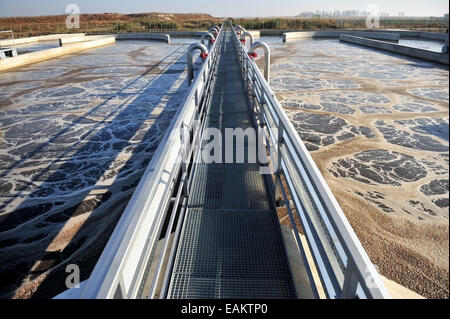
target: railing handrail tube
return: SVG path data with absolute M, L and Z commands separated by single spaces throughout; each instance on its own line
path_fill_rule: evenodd
M 144 219 L 151 222 L 151 231 L 155 232 L 155 227 L 159 226 L 158 217 L 159 211 L 147 212 L 149 206 L 156 201 L 155 196 L 156 192 L 162 193 L 159 188 L 163 175 L 168 173 L 163 169 L 168 165 L 172 165 L 171 173 L 168 179 L 164 194 L 168 193 L 174 186 L 172 180 L 175 171 L 179 171 L 181 153 L 183 146 L 180 141 L 178 128 L 185 126 L 186 117 L 192 121 L 195 113 L 195 96 L 199 88 L 204 89 L 206 79 L 202 76 L 197 76 L 186 93 L 183 105 L 179 109 L 172 120 L 130 200 L 114 230 L 80 296 L 84 299 L 95 298 L 113 298 L 118 285 L 123 284 L 122 271 L 128 258 L 133 252 L 132 248 L 135 243 Z M 213 65 L 212 60 L 217 59 L 216 42 L 212 46 L 209 54 L 197 74 L 203 75 L 206 71 L 210 72 Z M 135 281 L 136 272 L 130 285 L 131 289 L 125 292 L 124 298 L 131 297 L 136 294 L 138 285 Z M 147 237 L 143 247 L 145 250 L 150 244 L 154 245 L 154 232 Z M 144 256 L 140 256 L 137 264 L 141 265 Z M 164 200 L 163 195 L 157 198 Z M 224 33 L 222 28 L 219 33 Z M 143 269 L 137 271 L 142 273 Z
M 389 294 L 375 268 L 334 196 L 311 156 L 278 100 L 255 63 L 246 53 L 245 47 L 240 43 L 239 38 L 234 31 L 235 42 L 241 52 L 240 54 L 243 58 L 253 70 L 261 90 L 265 93 L 263 97 L 266 103 L 273 107 L 269 109 L 274 112 L 285 133 L 289 138 L 294 148 L 289 150 L 290 152 L 294 151 L 297 156 L 302 162 L 317 195 L 323 203 L 325 207 L 325 212 L 331 223 L 334 231 L 338 237 L 339 241 L 343 248 L 347 257 L 347 266 L 352 267 L 362 288 L 368 297 L 373 298 L 390 298 Z

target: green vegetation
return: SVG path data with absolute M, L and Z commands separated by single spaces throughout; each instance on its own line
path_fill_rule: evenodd
M 63 15 L 54 16 L 26 17 L 0 18 L 0 30 L 7 30 L 12 29 L 17 37 L 56 33 L 71 33 L 75 32 L 100 33 L 135 32 L 167 31 L 178 30 L 205 30 L 213 25 L 221 23 L 229 18 L 216 18 L 207 14 L 177 14 L 145 13 L 131 14 L 106 13 L 102 14 L 80 14 L 80 29 L 67 29 L 65 23 L 67 16 Z M 294 17 L 292 18 L 251 18 L 231 19 L 236 23 L 247 29 L 272 30 L 301 30 L 366 29 L 365 20 L 361 18 L 302 18 Z M 448 18 L 384 18 L 380 19 L 381 28 L 396 28 L 431 31 L 436 32 L 444 32 L 448 26 Z
M 253 19 L 235 19 L 236 23 L 242 25 L 246 29 L 277 29 L 281 30 L 290 29 L 302 30 L 325 29 L 336 29 L 337 25 L 335 20 L 329 19 L 283 19 L 279 18 L 271 19 L 262 19 L 257 18 Z
M 364 18 L 343 18 L 339 19 L 329 18 L 281 18 L 265 19 L 259 18 L 247 19 L 231 19 L 236 23 L 241 25 L 247 29 L 267 29 L 290 30 L 318 30 L 327 29 L 331 30 L 336 29 L 366 29 L 366 23 Z M 407 29 L 430 30 L 444 32 L 448 27 L 449 23 L 448 19 L 440 18 L 380 18 L 380 25 L 382 29 L 394 29 L 396 28 Z

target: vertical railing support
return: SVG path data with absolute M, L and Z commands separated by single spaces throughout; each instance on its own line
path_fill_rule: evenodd
M 277 158 L 276 169 L 275 174 L 279 175 L 282 169 L 281 166 L 281 160 L 282 158 L 281 151 L 280 151 L 284 141 L 283 135 L 284 131 L 283 125 L 281 123 L 278 125 L 277 140 Z
M 189 134 L 190 133 L 188 128 L 187 128 L 184 123 L 181 127 L 180 135 L 180 139 L 182 150 L 182 155 L 181 153 L 182 161 L 182 173 L 187 177 L 188 163 L 189 143 L 190 139 Z M 188 183 L 184 183 L 183 186 L 182 196 L 187 196 L 188 194 L 188 188 L 187 190 Z
M 355 268 L 354 270 L 355 267 L 353 263 L 349 262 L 346 268 L 345 273 L 343 287 L 342 292 L 340 298 L 345 299 L 352 299 L 356 298 L 356 293 L 358 285 L 358 279 L 356 275 Z

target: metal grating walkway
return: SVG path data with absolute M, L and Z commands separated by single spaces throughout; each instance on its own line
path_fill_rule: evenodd
M 168 298 L 296 298 L 296 293 L 276 212 L 268 196 L 263 175 L 259 174 L 259 164 L 249 164 L 246 157 L 243 163 L 219 164 L 196 164 L 186 213 L 169 288 Z M 226 32 L 213 85 L 213 92 L 206 125 L 223 130 L 227 128 L 247 128 L 252 126 L 248 102 L 229 32 Z M 227 146 L 224 141 L 222 147 L 223 155 Z M 245 140 L 246 147 L 255 146 Z

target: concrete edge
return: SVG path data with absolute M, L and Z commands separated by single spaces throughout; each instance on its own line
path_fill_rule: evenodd
M 394 281 L 387 278 L 379 274 L 389 293 L 393 299 L 426 299 L 426 298 L 407 288 Z M 288 254 L 289 261 L 291 265 L 295 264 L 298 265 L 301 260 L 301 257 L 297 256 L 294 264 L 293 256 L 300 255 L 300 251 L 292 229 L 284 225 L 280 224 L 282 231 L 286 249 Z M 317 285 L 318 282 L 319 298 L 324 300 L 326 297 L 320 282 L 318 272 L 314 264 L 314 260 L 308 246 L 306 238 L 303 234 L 299 234 L 301 243 L 305 251 L 307 260 L 310 265 L 314 280 Z M 304 288 L 306 283 L 306 279 L 303 279 L 303 283 L 299 287 Z M 303 265 L 302 261 L 300 265 Z
M 394 281 L 391 280 L 381 275 L 380 276 L 382 280 L 389 292 L 393 300 L 394 299 L 426 299 L 426 298 L 403 286 Z
M 11 69 L 30 64 L 47 60 L 65 55 L 82 51 L 111 44 L 115 43 L 115 37 L 111 36 L 96 40 L 74 43 L 70 44 L 60 47 L 48 49 L 40 51 L 23 54 L 15 57 L 0 60 L 0 72 Z
M 145 32 L 141 33 L 124 33 L 116 34 L 115 36 L 116 40 L 158 40 L 163 41 L 167 43 L 170 43 L 170 35 L 168 34 L 148 33 L 143 33 Z
M 258 37 L 262 36 L 261 35 L 261 32 L 258 30 L 247 30 L 247 32 L 251 33 L 255 38 Z
M 397 44 L 390 43 L 382 41 L 376 40 L 360 37 L 348 35 L 340 35 L 340 41 L 364 46 L 386 51 L 394 53 L 437 63 L 449 65 L 449 55 L 441 53 L 417 48 L 409 47 Z
M 60 46 L 62 46 L 66 44 L 81 42 L 90 41 L 96 40 L 108 37 L 107 35 L 95 35 L 89 36 L 85 35 L 83 36 L 60 38 L 59 41 Z
M 298 32 L 287 32 L 283 33 L 283 42 L 293 39 L 306 38 L 339 38 L 342 34 L 349 35 L 359 36 L 372 39 L 392 41 L 398 42 L 400 38 L 400 34 L 398 33 L 387 32 L 359 31 L 300 31 Z
M 72 34 L 56 34 L 41 36 L 30 37 L 24 38 L 18 38 L 13 40 L 15 41 L 9 40 L 4 40 L 0 41 L 0 47 L 13 45 L 13 41 L 15 46 L 16 45 L 27 44 L 31 43 L 49 41 L 57 41 L 62 38 L 67 38 L 85 36 L 85 33 L 74 33 Z

